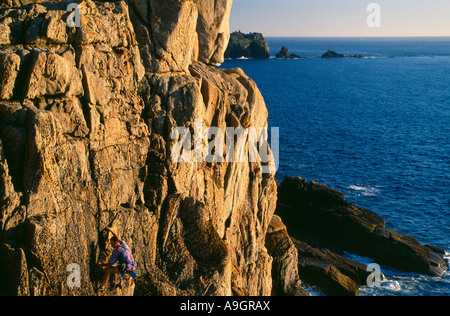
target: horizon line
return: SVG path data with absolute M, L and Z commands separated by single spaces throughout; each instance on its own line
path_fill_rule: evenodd
M 416 35 L 418 36 L 412 35 L 406 35 L 408 36 L 402 35 L 403 36 L 398 35 L 380 36 L 285 36 L 277 35 L 263 36 L 268 38 L 272 37 L 293 38 L 450 38 L 450 34 L 448 35 Z
M 254 33 L 258 33 L 262 34 L 265 38 L 450 38 L 450 34 L 448 35 L 398 35 L 376 36 L 364 36 L 366 35 L 356 36 L 353 35 L 349 36 L 323 36 L 325 35 L 317 36 L 295 36 L 273 35 L 264 35 L 263 33 L 259 32 L 252 32 L 246 33 L 239 30 L 235 30 L 237 31 L 231 31 L 230 33 L 240 32 L 244 34 Z
M 450 38 L 450 34 L 446 35 L 387 35 L 383 36 L 371 35 L 349 35 L 347 36 L 343 35 L 337 36 L 329 35 L 331 36 L 323 35 L 294 35 L 296 36 L 288 35 L 265 35 L 263 32 L 257 31 L 242 32 L 241 30 L 234 30 L 229 32 L 232 33 L 240 32 L 244 34 L 257 33 L 262 34 L 266 38 Z

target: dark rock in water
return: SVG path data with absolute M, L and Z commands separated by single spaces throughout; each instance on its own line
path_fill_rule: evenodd
M 331 260 L 330 251 L 340 253 L 345 251 L 373 259 L 378 264 L 392 267 L 407 272 L 411 272 L 435 276 L 440 276 L 449 268 L 443 257 L 444 250 L 430 246 L 421 246 L 419 242 L 413 238 L 386 228 L 384 219 L 370 211 L 351 204 L 346 201 L 343 193 L 322 184 L 307 181 L 298 177 L 286 177 L 279 187 L 278 194 L 278 205 L 276 214 L 283 218 L 292 237 L 307 243 L 317 248 L 326 248 L 330 250 L 313 251 L 302 244 L 296 243 L 299 255 L 319 263 L 327 262 L 337 268 L 342 274 L 344 270 L 353 270 L 352 274 L 347 271 L 345 274 L 358 284 L 365 284 L 363 266 L 344 269 L 341 264 L 337 265 L 335 260 Z M 307 260 L 305 266 L 310 274 L 314 265 Z M 304 278 L 300 267 L 300 278 Z M 323 254 L 319 257 L 317 253 Z
M 317 285 L 327 294 L 332 295 L 358 295 L 359 287 L 367 284 L 367 280 L 369 273 L 366 265 L 344 257 L 325 248 L 315 248 L 302 241 L 292 238 L 293 241 L 298 251 L 299 257 L 299 272 L 303 281 Z M 332 280 L 318 282 L 326 276 L 327 274 Z M 321 271 L 325 274 L 320 278 L 312 277 L 317 275 Z M 330 270 L 335 271 L 332 276 L 328 275 Z M 325 271 L 322 267 L 326 267 Z
M 310 295 L 302 288 L 302 281 L 320 288 L 326 295 L 351 296 L 357 296 L 359 292 L 359 287 L 366 284 L 366 280 L 369 274 L 366 265 L 343 257 L 324 248 L 314 248 L 304 242 L 295 239 L 289 236 L 285 225 L 279 216 L 274 215 L 269 226 L 266 237 L 266 247 L 270 255 L 273 259 L 272 269 L 273 285 L 272 294 L 276 296 L 305 296 Z
M 270 58 L 270 49 L 268 44 L 266 40 L 261 33 L 252 33 L 246 34 L 239 32 L 235 32 L 231 34 L 229 43 L 227 49 L 225 53 L 225 58 L 230 59 L 246 58 L 253 59 L 266 59 Z
M 351 260 L 334 253 L 327 249 L 323 248 L 314 248 L 304 242 L 292 239 L 298 251 L 299 257 L 299 273 L 303 281 L 309 284 L 312 284 L 318 287 L 327 295 L 349 296 L 357 296 L 359 293 L 359 286 L 365 284 L 366 279 L 369 274 L 365 265 Z
M 328 51 L 320 57 L 323 58 L 329 59 L 338 58 L 345 58 L 345 56 L 341 54 L 339 54 L 331 50 Z
M 289 50 L 286 46 L 282 46 L 282 48 L 280 52 L 276 54 L 276 58 L 281 59 L 285 59 L 289 58 Z
M 302 57 L 294 54 L 290 54 L 289 51 L 289 50 L 286 46 L 282 46 L 282 48 L 280 52 L 276 54 L 276 58 L 279 59 L 299 59 L 304 57 Z
M 354 58 L 361 59 L 365 58 L 363 55 L 359 54 L 354 54 L 356 55 L 350 55 L 345 57 L 348 58 Z
M 329 59 L 346 58 L 361 58 L 359 59 L 365 58 L 364 56 L 359 54 L 351 55 L 346 55 L 348 56 L 343 55 L 331 50 L 328 51 L 320 57 L 324 59 Z

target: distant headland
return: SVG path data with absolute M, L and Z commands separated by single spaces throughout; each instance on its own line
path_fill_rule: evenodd
M 245 34 L 239 31 L 231 33 L 229 44 L 225 54 L 225 59 L 237 59 L 241 58 L 258 59 L 266 59 L 270 58 L 270 49 L 266 39 L 265 39 L 261 33 L 253 33 Z

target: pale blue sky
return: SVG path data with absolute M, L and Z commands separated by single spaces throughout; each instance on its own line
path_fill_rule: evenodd
M 243 32 L 262 32 L 266 37 L 275 36 L 361 36 L 450 36 L 450 0 L 302 0 L 234 0 L 231 16 L 231 31 L 241 30 Z M 378 3 L 381 8 L 381 28 L 369 28 L 366 21 L 371 12 L 367 12 L 367 6 L 371 3 Z

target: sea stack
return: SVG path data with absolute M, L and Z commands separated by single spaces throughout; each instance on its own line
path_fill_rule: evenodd
M 342 54 L 340 54 L 332 50 L 330 50 L 321 56 L 321 58 L 326 59 L 330 59 L 349 58 L 357 58 L 361 59 L 365 57 L 364 56 L 359 54 L 349 55 L 346 56 Z
M 280 52 L 276 54 L 276 58 L 279 59 L 299 59 L 303 57 L 294 54 L 290 54 L 289 50 L 290 49 L 283 45 Z

